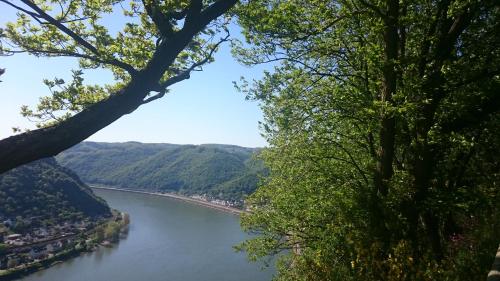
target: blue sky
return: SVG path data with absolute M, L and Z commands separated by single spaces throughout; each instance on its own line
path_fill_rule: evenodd
M 224 45 L 215 57 L 215 62 L 204 67 L 204 71 L 193 73 L 190 78 L 171 87 L 170 93 L 163 98 L 143 106 L 93 135 L 88 140 L 97 141 L 118 142 L 131 141 L 187 144 L 220 143 L 254 147 L 261 147 L 267 144 L 260 135 L 257 122 L 263 119 L 257 102 L 246 101 L 244 95 L 234 89 L 232 81 L 238 81 L 242 75 L 249 80 L 260 78 L 264 67 L 251 68 L 240 65 L 231 57 L 229 45 Z M 36 105 L 39 97 L 50 94 L 41 81 L 45 78 L 50 79 L 56 77 L 66 79 L 70 78 L 70 69 L 77 67 L 77 61 L 70 58 L 38 58 L 24 54 L 8 57 L 0 57 L 0 67 L 8 70 L 2 77 L 0 85 L 0 139 L 12 135 L 12 127 L 34 128 L 34 124 L 22 117 L 19 113 L 21 105 Z M 88 71 L 85 77 L 86 81 L 103 84 L 112 82 L 112 76 L 106 70 Z M 0 26 L 15 16 L 11 9 L 5 11 L 6 6 L 0 3 Z M 238 28 L 233 26 L 232 33 L 238 35 Z

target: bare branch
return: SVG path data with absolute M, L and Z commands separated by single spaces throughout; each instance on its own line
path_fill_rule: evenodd
M 157 94 L 150 97 L 149 97 L 142 102 L 142 104 L 146 104 L 158 99 L 162 98 L 166 93 L 166 89 L 165 89 L 161 91 Z
M 158 94 L 152 96 L 145 99 L 142 103 L 143 104 L 149 103 L 155 100 L 162 98 L 166 93 L 166 88 L 176 83 L 190 78 L 190 73 L 195 70 L 199 67 L 205 64 L 212 58 L 214 53 L 223 42 L 227 42 L 230 36 L 229 32 L 226 30 L 227 33 L 225 37 L 220 39 L 210 50 L 203 60 L 197 62 L 192 64 L 189 68 L 181 72 L 177 75 L 172 77 L 160 84 L 157 88 Z
M 230 36 L 229 32 L 226 30 L 227 34 L 225 37 L 220 39 L 210 50 L 203 60 L 197 62 L 192 64 L 189 68 L 183 71 L 178 75 L 171 78 L 166 81 L 159 86 L 161 89 L 166 88 L 171 85 L 178 82 L 189 78 L 190 76 L 190 72 L 191 72 L 197 68 L 207 63 L 213 56 L 213 55 L 218 48 L 221 44 L 228 41 Z

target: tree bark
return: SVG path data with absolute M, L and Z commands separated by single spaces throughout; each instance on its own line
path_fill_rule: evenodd
M 414 216 L 420 218 L 423 223 L 424 230 L 430 243 L 434 256 L 438 261 L 442 259 L 444 254 L 443 252 L 442 237 L 440 230 L 442 223 L 441 218 L 434 214 L 432 210 L 422 210 L 423 203 L 428 199 L 429 189 L 439 187 L 433 186 L 434 172 L 439 159 L 437 153 L 436 145 L 429 140 L 429 133 L 436 122 L 435 117 L 438 107 L 447 94 L 445 87 L 446 80 L 441 69 L 445 62 L 451 59 L 454 46 L 460 36 L 470 23 L 472 17 L 473 9 L 464 9 L 464 13 L 457 15 L 454 19 L 448 17 L 449 1 L 445 1 L 438 15 L 438 22 L 435 27 L 438 39 L 434 48 L 428 48 L 432 51 L 428 55 L 433 63 L 429 64 L 431 66 L 421 68 L 421 77 L 424 81 L 422 88 L 423 97 L 420 101 L 421 107 L 418 111 L 418 117 L 416 122 L 414 146 L 414 156 L 410 170 L 413 180 L 412 186 L 415 191 L 414 202 L 415 206 L 414 211 Z M 412 228 L 417 229 L 418 220 L 412 220 Z M 424 73 L 428 78 L 424 80 Z M 423 102 L 428 99 L 430 102 Z
M 381 117 L 381 127 L 379 133 L 380 144 L 378 150 L 378 156 L 377 167 L 375 175 L 375 187 L 380 194 L 384 196 L 388 194 L 388 185 L 387 181 L 393 176 L 393 167 L 392 167 L 394 156 L 395 134 L 395 119 L 391 108 L 387 110 L 386 106 L 392 107 L 393 103 L 393 95 L 395 94 L 397 85 L 397 77 L 396 62 L 398 58 L 398 47 L 399 41 L 398 28 L 399 6 L 399 1 L 395 0 L 390 0 L 388 3 L 388 9 L 385 21 L 384 41 L 385 45 L 385 58 L 383 70 L 383 83 L 380 97 L 380 101 L 384 103 L 384 108 Z
M 397 76 L 396 63 L 398 59 L 398 55 L 399 37 L 398 32 L 399 4 L 399 0 L 387 0 L 387 12 L 382 16 L 384 21 L 384 50 L 385 54 L 384 63 L 382 71 L 382 86 L 379 96 L 379 100 L 384 104 L 381 110 L 380 120 L 379 141 L 376 154 L 376 166 L 373 178 L 374 185 L 370 198 L 371 227 L 373 230 L 377 239 L 383 243 L 384 252 L 390 246 L 390 231 L 387 225 L 387 219 L 381 199 L 387 196 L 389 189 L 389 182 L 393 175 L 393 166 L 395 139 L 395 119 L 392 111 L 393 101 L 393 96 L 396 92 L 397 82 Z

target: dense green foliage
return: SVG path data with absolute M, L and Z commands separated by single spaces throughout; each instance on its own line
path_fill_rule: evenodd
M 262 154 L 271 176 L 248 200 L 253 212 L 243 217 L 242 226 L 249 232 L 261 234 L 239 246 L 254 259 L 281 252 L 278 280 L 485 280 L 500 238 L 499 206 L 500 156 L 500 95 L 499 8 L 491 1 L 348 1 L 290 1 L 258 0 L 245 2 L 237 12 L 248 42 L 248 49 L 236 45 L 235 53 L 245 64 L 275 63 L 275 71 L 266 73 L 262 80 L 240 85 L 250 98 L 261 102 L 265 117 L 263 128 L 270 146 Z
M 55 223 L 63 221 L 82 219 L 100 216 L 106 217 L 110 215 L 110 209 L 104 200 L 95 196 L 89 187 L 82 183 L 75 173 L 66 168 L 59 166 L 53 158 L 47 158 L 22 166 L 0 175 L 0 217 L 17 220 L 16 224 L 37 223 Z M 15 225 L 21 232 L 23 227 Z M 24 228 L 29 227 L 25 224 Z
M 75 171 L 87 183 L 153 191 L 176 192 L 189 195 L 196 194 L 206 194 L 220 199 L 233 200 L 241 200 L 244 196 L 253 192 L 256 188 L 259 177 L 265 171 L 260 161 L 254 161 L 252 157 L 256 149 L 227 145 L 210 144 L 197 146 L 193 145 L 153 144 L 146 144 L 133 142 L 123 143 L 104 143 L 84 142 L 58 155 L 57 160 L 63 165 Z

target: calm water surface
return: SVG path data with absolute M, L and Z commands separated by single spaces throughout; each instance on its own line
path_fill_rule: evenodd
M 27 281 L 110 281 L 114 280 L 127 281 L 263 281 L 271 280 L 274 269 L 261 270 L 262 264 L 249 263 L 243 253 L 235 253 L 232 247 L 248 237 L 240 230 L 238 216 L 168 198 L 109 190 L 95 190 L 96 194 L 107 200 L 111 207 L 130 213 L 131 223 L 128 237 L 112 248 L 102 248 L 95 252 L 83 255 L 21 279 Z

